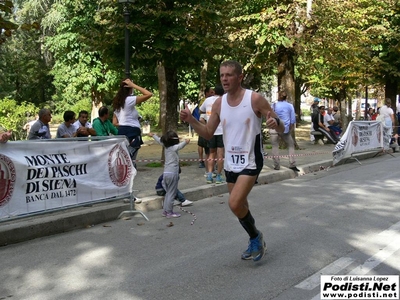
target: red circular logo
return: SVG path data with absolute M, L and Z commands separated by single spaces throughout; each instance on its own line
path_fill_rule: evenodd
M 114 185 L 119 186 L 117 187 L 126 186 L 130 182 L 132 170 L 132 165 L 130 157 L 124 149 L 120 145 L 116 145 L 109 153 L 108 164 L 109 174 L 110 178 Z
M 16 178 L 16 174 L 14 165 L 12 161 L 6 156 L 0 154 L 0 207 L 5 205 L 8 203 L 12 196 L 14 189 L 15 182 Z

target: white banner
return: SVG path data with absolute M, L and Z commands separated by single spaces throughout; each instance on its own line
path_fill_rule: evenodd
M 333 152 L 333 165 L 337 164 L 342 159 L 350 156 L 355 153 L 365 152 L 382 149 L 389 149 L 390 140 L 391 138 L 390 127 L 383 126 L 382 122 L 372 121 L 351 121 L 348 126 L 346 131 L 343 135 L 338 143 L 337 143 Z
M 131 193 L 133 181 L 136 171 L 132 164 L 127 148 L 127 140 L 123 137 L 115 137 L 102 140 L 93 141 L 62 139 L 46 141 L 42 140 L 32 141 L 9 142 L 5 144 L 0 144 L 0 219 L 15 216 L 75 205 L 127 195 Z

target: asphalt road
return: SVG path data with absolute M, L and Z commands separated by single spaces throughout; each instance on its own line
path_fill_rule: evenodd
M 240 253 L 247 248 L 247 236 L 237 220 L 227 208 L 227 194 L 198 201 L 189 210 L 196 215 L 196 221 L 191 225 L 194 216 L 184 211 L 179 219 L 164 219 L 158 210 L 147 212 L 149 223 L 139 216 L 98 225 L 85 229 L 34 240 L 0 248 L 1 261 L 0 282 L 0 299 L 138 299 L 142 300 L 165 299 L 259 299 L 289 300 L 319 299 L 319 274 L 353 274 L 398 275 L 400 271 L 400 202 L 399 197 L 400 159 L 387 155 L 357 163 L 348 164 L 284 181 L 255 187 L 249 198 L 251 211 L 259 228 L 264 234 L 268 248 L 267 256 L 258 263 L 240 260 Z

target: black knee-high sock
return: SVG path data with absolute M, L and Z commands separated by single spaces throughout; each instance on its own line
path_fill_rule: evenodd
M 249 210 L 248 212 L 244 218 L 239 219 L 239 221 L 240 223 L 249 235 L 251 239 L 253 239 L 257 237 L 259 233 L 255 225 L 255 221 L 250 212 Z

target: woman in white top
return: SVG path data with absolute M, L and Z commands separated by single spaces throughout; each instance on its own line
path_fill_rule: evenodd
M 113 102 L 114 115 L 118 121 L 118 135 L 125 135 L 128 139 L 130 147 L 130 152 L 132 160 L 135 162 L 138 150 L 143 142 L 141 136 L 141 132 L 139 119 L 139 115 L 136 109 L 136 105 L 146 101 L 151 98 L 153 94 L 147 90 L 133 83 L 129 78 L 121 82 L 119 90 L 116 96 L 114 97 Z M 136 89 L 143 94 L 140 96 L 133 96 L 133 89 Z
M 394 113 L 392 108 L 391 107 L 391 100 L 390 98 L 386 98 L 385 101 L 385 105 L 382 106 L 379 111 L 379 114 L 384 117 L 384 124 L 385 126 L 393 128 L 394 125 L 395 127 Z M 392 133 L 392 132 L 393 131 L 389 132 Z

